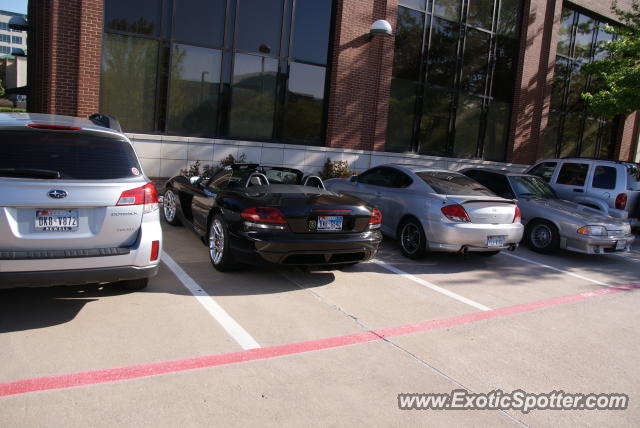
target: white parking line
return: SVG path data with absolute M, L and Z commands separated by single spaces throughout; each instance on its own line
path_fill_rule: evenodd
M 205 309 L 222 327 L 244 350 L 259 348 L 261 347 L 253 337 L 228 314 L 215 300 L 204 291 L 167 253 L 162 251 L 161 259 L 165 264 L 188 290 L 195 296 L 197 300 Z
M 427 288 L 445 295 L 454 299 L 483 311 L 489 311 L 491 308 L 450 291 L 410 274 L 376 259 L 372 259 L 371 262 L 390 271 L 400 275 L 405 278 L 415 282 Z
M 510 253 L 504 252 L 499 253 L 501 254 L 510 257 L 532 264 L 562 273 L 571 276 L 606 287 L 611 287 L 611 285 L 598 280 L 593 279 L 571 272 L 538 262 L 519 256 Z

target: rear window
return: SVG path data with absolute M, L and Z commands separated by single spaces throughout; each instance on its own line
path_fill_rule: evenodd
M 97 136 L 71 132 L 46 132 L 16 131 L 0 133 L 0 176 L 17 176 L 11 174 L 31 170 L 44 170 L 58 172 L 61 179 L 96 180 L 103 180 L 124 178 L 141 175 L 140 166 L 133 150 L 128 142 L 114 138 Z M 23 177 L 30 177 L 26 173 Z
M 446 195 L 486 196 L 495 196 L 495 194 L 488 189 L 477 182 L 466 176 L 458 173 L 439 171 L 422 171 L 415 174 L 429 185 L 436 193 Z

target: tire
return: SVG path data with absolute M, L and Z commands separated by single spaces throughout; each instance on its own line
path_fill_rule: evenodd
M 421 259 L 427 254 L 427 240 L 423 229 L 420 223 L 414 219 L 406 219 L 401 225 L 399 229 L 398 238 L 400 244 L 401 252 L 407 257 L 411 259 Z
M 527 246 L 534 251 L 543 254 L 550 254 L 557 251 L 559 249 L 560 239 L 559 232 L 555 225 L 548 221 L 544 220 L 535 220 L 527 225 L 525 232 L 525 238 Z
M 162 212 L 165 220 L 169 225 L 177 226 L 181 225 L 181 221 L 178 219 L 177 212 L 177 197 L 175 193 L 171 189 L 167 189 L 164 195 L 163 202 L 162 206 L 163 206 Z
M 229 233 L 228 228 L 223 218 L 220 214 L 215 215 L 210 224 L 208 237 L 209 255 L 210 260 L 215 269 L 222 272 L 232 270 L 237 267 L 237 264 L 233 257 L 229 243 Z
M 498 250 L 496 251 L 490 251 L 480 252 L 476 253 L 478 254 L 485 257 L 491 257 L 496 255 L 500 253 L 502 251 Z
M 142 278 L 140 279 L 130 280 L 126 280 L 120 281 L 120 283 L 121 287 L 127 290 L 141 290 L 147 287 L 149 279 L 150 278 Z

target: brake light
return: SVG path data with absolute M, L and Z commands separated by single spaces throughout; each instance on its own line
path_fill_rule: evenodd
M 152 242 L 150 260 L 150 261 L 154 261 L 158 259 L 159 253 L 159 241 L 157 240 L 153 241 Z
M 158 209 L 158 196 L 157 191 L 153 183 L 148 183 L 144 186 L 122 192 L 116 206 L 125 206 L 144 205 L 143 213 L 148 213 Z
M 615 208 L 620 210 L 624 210 L 626 208 L 627 200 L 627 194 L 625 193 L 621 193 L 617 195 L 615 202 Z
M 514 217 L 512 223 L 516 223 L 521 221 L 521 212 L 518 205 L 515 205 L 515 212 Z
M 380 227 L 382 222 L 382 215 L 381 211 L 377 208 L 374 208 L 370 217 L 369 222 L 369 227 L 373 229 L 376 229 Z
M 448 205 L 441 208 L 441 212 L 450 220 L 457 222 L 471 222 L 470 218 L 465 210 L 461 205 L 457 204 Z
M 80 127 L 72 126 L 55 125 L 49 124 L 27 124 L 28 127 L 39 129 L 56 130 L 78 130 L 82 129 Z
M 253 207 L 245 210 L 241 213 L 241 217 L 246 220 L 254 222 L 265 223 L 277 223 L 282 224 L 287 222 L 279 209 L 271 207 Z

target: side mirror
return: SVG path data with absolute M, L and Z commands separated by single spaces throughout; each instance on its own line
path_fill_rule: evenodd
M 202 180 L 203 179 L 199 176 L 193 176 L 189 178 L 190 184 L 194 186 L 199 186 Z
M 355 183 L 357 183 L 357 180 L 358 176 L 356 175 L 352 175 L 350 178 L 350 182 Z

